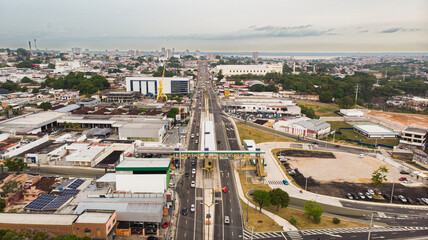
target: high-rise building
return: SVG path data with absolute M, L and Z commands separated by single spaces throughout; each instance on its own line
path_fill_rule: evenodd
M 201 51 L 197 50 L 195 52 L 195 57 L 199 58 L 200 56 L 200 52 Z
M 134 56 L 135 52 L 134 54 L 134 50 L 129 50 L 127 54 L 129 56 Z
M 190 54 L 189 50 L 186 50 L 185 54 L 186 56 L 190 55 Z
M 115 55 L 119 55 L 119 52 L 116 48 L 115 53 Z
M 253 60 L 256 61 L 257 61 L 257 60 L 259 57 L 258 52 L 253 52 L 252 55 Z
M 161 49 L 161 54 L 164 56 L 166 56 L 166 50 L 163 46 Z
M 207 59 L 212 59 L 213 58 L 213 54 L 212 53 L 208 53 L 206 56 Z
M 169 48 L 167 51 L 166 57 L 167 59 L 171 58 L 172 54 L 172 52 Z
M 88 54 L 89 54 L 89 49 L 85 49 L 85 53 Z
M 76 55 L 80 55 L 82 51 L 82 49 L 77 47 L 73 47 L 75 48 L 72 48 L 72 53 Z

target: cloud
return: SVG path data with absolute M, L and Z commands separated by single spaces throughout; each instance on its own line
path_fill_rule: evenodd
M 306 37 L 326 35 L 337 35 L 332 28 L 327 30 L 320 30 L 314 29 L 312 25 L 286 26 L 274 26 L 272 25 L 260 26 L 253 25 L 247 28 L 239 30 L 235 32 L 231 32 L 218 34 L 201 34 L 197 35 L 175 36 L 167 36 L 168 38 L 175 39 L 182 39 L 205 40 L 235 40 L 248 39 L 271 38 L 278 38 L 301 37 Z
M 420 29 L 416 28 L 404 28 L 394 27 L 396 28 L 391 28 L 380 31 L 380 33 L 390 33 L 401 32 L 399 31 L 404 32 L 409 32 L 420 31 Z

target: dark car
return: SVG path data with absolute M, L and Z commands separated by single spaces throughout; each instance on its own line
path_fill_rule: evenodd
M 185 172 L 185 177 L 189 177 L 189 173 L 187 172 Z
M 394 201 L 398 201 L 399 200 L 398 196 L 394 195 L 393 194 L 393 199 Z
M 183 208 L 182 211 L 182 215 L 184 215 L 184 216 L 188 214 L 188 209 L 187 208 Z
M 359 196 L 357 194 L 353 193 L 352 192 L 352 196 L 353 196 L 355 200 L 359 200 Z
M 401 169 L 400 174 L 408 174 L 410 173 L 404 170 L 402 170 Z
M 382 195 L 385 200 L 390 200 L 390 195 L 386 194 L 384 194 Z
M 424 203 L 421 198 L 416 198 L 416 203 L 421 204 L 419 205 L 424 205 Z
M 196 165 L 196 161 L 194 160 L 192 160 L 191 163 L 192 166 L 195 166 Z
M 415 203 L 411 198 L 407 198 L 407 202 L 410 204 L 414 204 Z
M 153 236 L 150 236 L 146 239 L 149 240 L 157 240 L 159 239 Z

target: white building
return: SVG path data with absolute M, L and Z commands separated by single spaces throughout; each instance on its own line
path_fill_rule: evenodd
M 289 100 L 262 99 L 232 99 L 230 100 L 226 100 L 222 102 L 223 107 L 226 112 L 237 113 L 244 113 L 256 115 L 276 115 L 280 117 L 287 115 L 296 116 L 301 114 L 301 108 L 291 101 Z
M 391 130 L 382 126 L 374 124 L 363 124 L 359 125 L 355 124 L 354 126 L 353 124 L 354 131 L 359 133 L 369 138 L 393 138 L 397 137 L 398 133 Z
M 120 192 L 143 193 L 164 193 L 168 189 L 170 178 L 169 168 L 171 163 L 171 158 L 136 158 L 130 157 L 125 159 L 116 166 L 116 191 Z
M 428 136 L 428 129 L 425 129 L 413 127 L 408 127 L 402 131 L 401 135 L 400 144 L 403 144 L 407 146 L 419 148 L 418 149 L 426 150 L 425 149 Z
M 148 119 L 143 120 L 145 121 L 136 122 L 132 122 L 126 123 L 118 127 L 118 134 L 120 140 L 140 140 L 144 142 L 155 142 L 162 143 L 169 126 L 170 120 Z
M 346 117 L 364 117 L 364 113 L 363 112 L 356 109 L 340 109 L 340 114 Z
M 65 148 L 71 153 L 65 157 L 65 158 L 67 162 L 71 162 L 76 166 L 92 166 L 92 161 L 105 151 L 108 147 L 104 145 L 94 145 L 90 143 L 73 143 Z
M 303 118 L 299 118 L 286 121 L 280 121 L 276 122 L 273 126 L 274 129 L 285 132 L 286 133 L 295 135 L 303 137 L 308 137 L 317 138 L 322 137 L 327 135 L 331 132 L 331 128 L 330 124 L 326 123 L 325 121 L 321 120 L 310 119 L 306 117 L 301 117 Z
M 215 71 L 218 72 L 221 70 L 223 75 L 227 76 L 236 75 L 247 74 L 260 75 L 264 75 L 267 73 L 272 73 L 274 72 L 282 74 L 283 69 L 283 65 L 281 64 L 264 64 L 262 65 L 220 65 L 216 66 Z
M 163 77 L 152 77 L 134 76 L 132 77 L 126 77 L 126 91 L 135 91 L 145 95 L 147 94 L 158 95 L 158 88 Z M 173 94 L 190 94 L 191 90 L 190 83 L 190 78 L 169 77 L 165 77 L 163 81 L 163 93 L 168 95 Z

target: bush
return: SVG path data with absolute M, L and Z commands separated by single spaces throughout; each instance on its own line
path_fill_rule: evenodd
M 334 224 L 339 224 L 340 223 L 340 219 L 339 219 L 335 217 L 334 217 L 332 221 L 333 221 Z
M 291 224 L 295 226 L 297 223 L 297 219 L 293 217 L 291 217 L 289 221 Z

